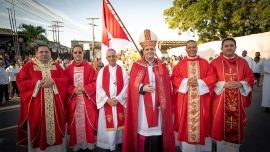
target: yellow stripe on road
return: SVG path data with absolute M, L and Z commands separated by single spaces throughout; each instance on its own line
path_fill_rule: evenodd
M 19 125 L 15 125 L 13 126 L 8 127 L 4 128 L 2 128 L 1 127 L 0 132 L 3 131 L 15 128 L 19 127 L 17 126 Z
M 21 105 L 14 105 L 12 106 L 2 107 L 1 106 L 0 111 L 12 109 L 21 107 L 19 106 Z

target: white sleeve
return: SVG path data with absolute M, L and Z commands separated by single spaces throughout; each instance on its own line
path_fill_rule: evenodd
M 246 96 L 249 94 L 252 89 L 248 83 L 249 82 L 244 81 L 240 81 L 240 84 L 241 82 L 243 86 L 240 88 L 239 89 L 239 90 L 241 94 L 241 95 Z
M 38 93 L 40 86 L 40 80 L 38 80 L 35 86 L 34 91 L 32 95 L 32 97 L 36 97 Z
M 223 92 L 225 83 L 225 81 L 220 81 L 215 84 L 214 92 L 218 95 L 219 95 Z
M 201 95 L 205 94 L 209 92 L 209 88 L 208 87 L 204 81 L 200 79 L 196 80 L 198 81 L 198 89 L 199 95 Z
M 185 93 L 189 90 L 188 89 L 189 85 L 187 84 L 188 80 L 188 78 L 184 78 L 181 83 L 178 89 L 178 92 Z
M 58 94 L 58 90 L 56 86 L 57 85 L 53 83 L 52 86 L 54 93 L 54 94 Z
M 106 102 L 109 98 L 106 94 L 106 93 L 102 87 L 102 83 L 103 71 L 104 68 L 100 69 L 100 70 L 97 77 L 96 84 L 96 99 L 97 109 L 99 109 L 103 107 Z
M 124 85 L 122 90 L 120 94 L 119 92 L 119 94 L 116 98 L 125 108 L 126 104 L 127 91 L 128 83 L 128 76 L 126 71 L 123 67 L 122 69 L 123 77 L 124 81 Z

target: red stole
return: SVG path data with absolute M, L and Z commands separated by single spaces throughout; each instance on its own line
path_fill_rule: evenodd
M 106 121 L 106 131 L 114 131 L 114 124 L 113 120 L 112 107 L 107 103 L 105 103 L 104 106 Z M 103 75 L 103 79 L 102 84 L 103 88 L 106 93 L 107 96 L 110 97 L 110 76 L 109 67 L 108 65 L 104 67 Z M 116 74 L 116 80 L 117 92 L 116 96 L 120 94 L 124 86 L 124 83 L 122 69 L 119 65 L 117 65 Z M 116 106 L 117 112 L 118 130 L 120 130 L 124 128 L 124 107 L 119 102 Z M 104 81 L 105 80 L 107 81 Z
M 152 98 L 151 93 L 145 92 L 144 97 L 144 103 L 146 115 L 147 120 L 149 128 L 158 126 L 158 119 L 159 113 L 158 108 L 159 104 L 158 97 L 158 74 L 156 73 L 155 72 L 153 68 L 153 72 L 155 75 L 155 84 L 156 82 L 155 89 L 155 104 L 153 109 Z M 146 71 L 144 78 L 142 81 L 143 84 L 150 84 L 148 71 Z M 147 68 L 146 70 L 148 70 Z
M 240 118 L 239 114 L 240 108 L 240 99 L 239 90 L 237 89 L 225 89 L 225 104 L 224 127 L 225 137 L 226 141 L 233 142 L 231 143 L 236 143 L 238 142 L 240 137 L 239 136 L 240 129 L 239 126 Z M 224 66 L 224 77 L 226 82 L 236 81 L 240 81 L 238 79 L 238 66 L 236 61 L 232 62 L 223 62 Z

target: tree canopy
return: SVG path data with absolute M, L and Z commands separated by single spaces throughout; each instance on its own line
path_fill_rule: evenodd
M 259 33 L 270 31 L 270 0 L 174 0 L 173 6 L 165 10 L 163 14 L 165 17 L 165 21 L 170 29 L 178 29 L 178 34 L 180 34 L 187 31 L 197 33 L 199 36 L 199 42 L 206 42 L 224 39 L 224 38 L 229 37 L 235 37 L 242 36 Z
M 36 26 L 24 24 L 21 24 L 19 27 L 22 31 L 19 32 L 22 33 L 28 40 L 27 42 L 28 44 L 33 43 L 35 46 L 35 40 L 41 40 L 46 42 L 47 43 L 49 41 L 46 36 L 46 30 L 41 26 Z M 29 46 L 31 46 L 30 44 Z

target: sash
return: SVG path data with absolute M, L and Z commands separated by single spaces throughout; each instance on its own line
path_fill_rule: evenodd
M 159 113 L 158 108 L 159 104 L 158 97 L 158 79 L 158 74 L 156 74 L 154 70 L 153 70 L 155 77 L 155 84 L 156 82 L 155 88 L 156 86 L 155 95 L 155 105 L 152 104 L 152 98 L 151 93 L 147 92 L 145 92 L 144 97 L 144 103 L 146 115 L 147 120 L 149 128 L 158 126 L 158 119 Z M 146 71 L 146 73 L 142 82 L 144 84 L 150 84 L 148 71 Z
M 107 103 L 105 103 L 104 106 L 106 122 L 106 131 L 114 131 L 114 125 L 113 118 L 112 107 Z M 110 76 L 109 67 L 108 65 L 104 67 L 102 82 L 102 86 L 108 97 L 110 97 Z M 117 65 L 116 74 L 116 80 L 117 92 L 116 96 L 118 96 L 121 92 L 124 86 L 124 83 L 122 69 L 119 65 Z M 117 122 L 118 122 L 117 126 L 117 130 L 120 130 L 124 128 L 124 107 L 119 102 L 116 106 L 117 116 Z M 115 85 L 114 83 L 113 85 Z M 105 80 L 107 81 L 104 81 Z

